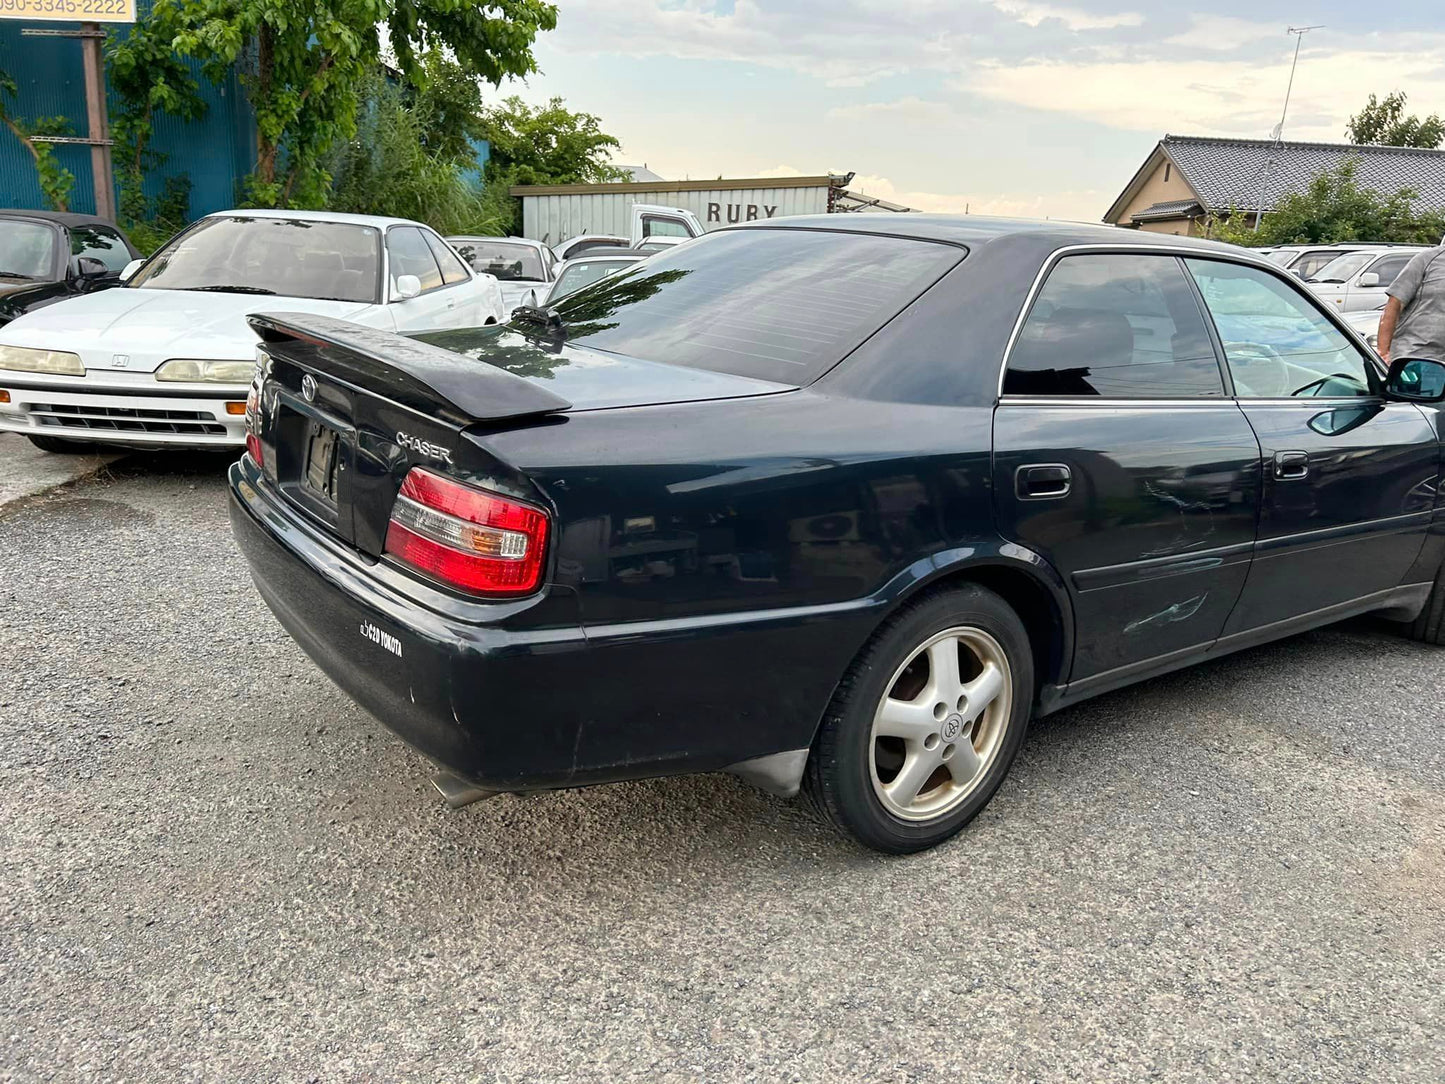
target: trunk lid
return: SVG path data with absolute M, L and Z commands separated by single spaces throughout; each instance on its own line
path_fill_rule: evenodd
M 440 332 L 413 339 L 313 314 L 279 313 L 252 316 L 249 323 L 261 339 L 256 428 L 264 449 L 263 473 L 292 506 L 366 555 L 380 557 L 396 496 L 410 468 L 426 467 L 526 501 L 547 503 L 534 481 L 487 450 L 485 433 L 522 426 L 560 425 L 567 412 L 775 394 L 795 390 L 790 385 L 639 360 L 522 335 L 506 327 Z
M 408 470 L 423 465 L 459 478 L 485 479 L 490 487 L 535 500 L 534 488 L 461 434 L 470 427 L 541 419 L 569 408 L 567 400 L 524 378 L 394 334 L 314 315 L 280 313 L 253 316 L 250 324 L 263 341 L 258 353 L 258 414 L 251 423 L 262 440 L 265 476 L 291 505 L 366 555 L 380 556 L 393 504 Z

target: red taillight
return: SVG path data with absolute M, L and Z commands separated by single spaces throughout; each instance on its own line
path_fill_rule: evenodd
M 259 402 L 258 393 L 254 385 L 248 395 L 244 408 L 246 431 L 245 443 L 247 452 L 255 462 L 258 468 L 264 466 L 262 449 L 258 434 L 259 424 Z
M 541 583 L 549 518 L 541 509 L 455 482 L 421 468 L 413 468 L 406 477 L 393 509 L 385 543 L 385 552 L 436 579 L 469 592 L 490 595 L 521 595 L 536 591 Z

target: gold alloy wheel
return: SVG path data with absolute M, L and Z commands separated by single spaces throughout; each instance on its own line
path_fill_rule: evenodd
M 936 634 L 917 648 L 894 674 L 873 718 L 868 762 L 874 791 L 887 811 L 896 818 L 912 821 L 930 821 L 955 809 L 975 790 L 996 758 L 1012 711 L 1012 673 L 1004 650 L 993 636 L 976 627 L 955 627 Z

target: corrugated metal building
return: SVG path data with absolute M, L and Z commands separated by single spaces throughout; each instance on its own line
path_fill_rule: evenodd
M 693 212 L 708 231 L 740 222 L 803 214 L 821 214 L 840 209 L 839 202 L 850 195 L 845 188 L 852 174 L 799 177 L 698 181 L 671 181 L 515 187 L 510 192 L 523 203 L 523 236 L 554 245 L 579 235 L 590 233 L 628 236 L 631 228 L 631 208 L 638 203 L 679 207 Z M 888 206 L 876 209 L 904 209 Z
M 199 75 L 199 65 L 193 65 L 207 109 L 204 119 L 189 125 L 163 114 L 157 115 L 152 147 L 169 158 L 147 181 L 157 195 L 165 175 L 187 174 L 191 182 L 191 216 L 235 206 L 237 185 L 255 163 L 255 118 L 233 72 L 223 84 L 212 84 Z M 79 29 L 79 23 L 29 23 L 7 19 L 0 22 L 0 68 L 16 79 L 19 99 L 6 102 L 11 115 L 29 120 L 46 115 L 68 117 L 77 135 L 86 134 L 86 114 L 80 41 L 74 38 L 21 36 L 22 27 L 42 26 L 48 29 Z M 0 207 L 43 208 L 44 204 L 30 153 L 7 129 L 0 128 Z M 76 178 L 69 209 L 90 214 L 95 210 L 89 147 L 81 145 L 56 145 L 56 157 Z M 141 13 L 149 12 L 150 0 L 139 0 Z M 114 29 L 123 36 L 129 29 L 119 25 Z

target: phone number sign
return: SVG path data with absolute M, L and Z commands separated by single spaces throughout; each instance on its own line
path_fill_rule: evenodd
M 35 21 L 93 22 L 98 23 L 132 23 L 136 21 L 136 0 L 0 0 L 0 19 Z

